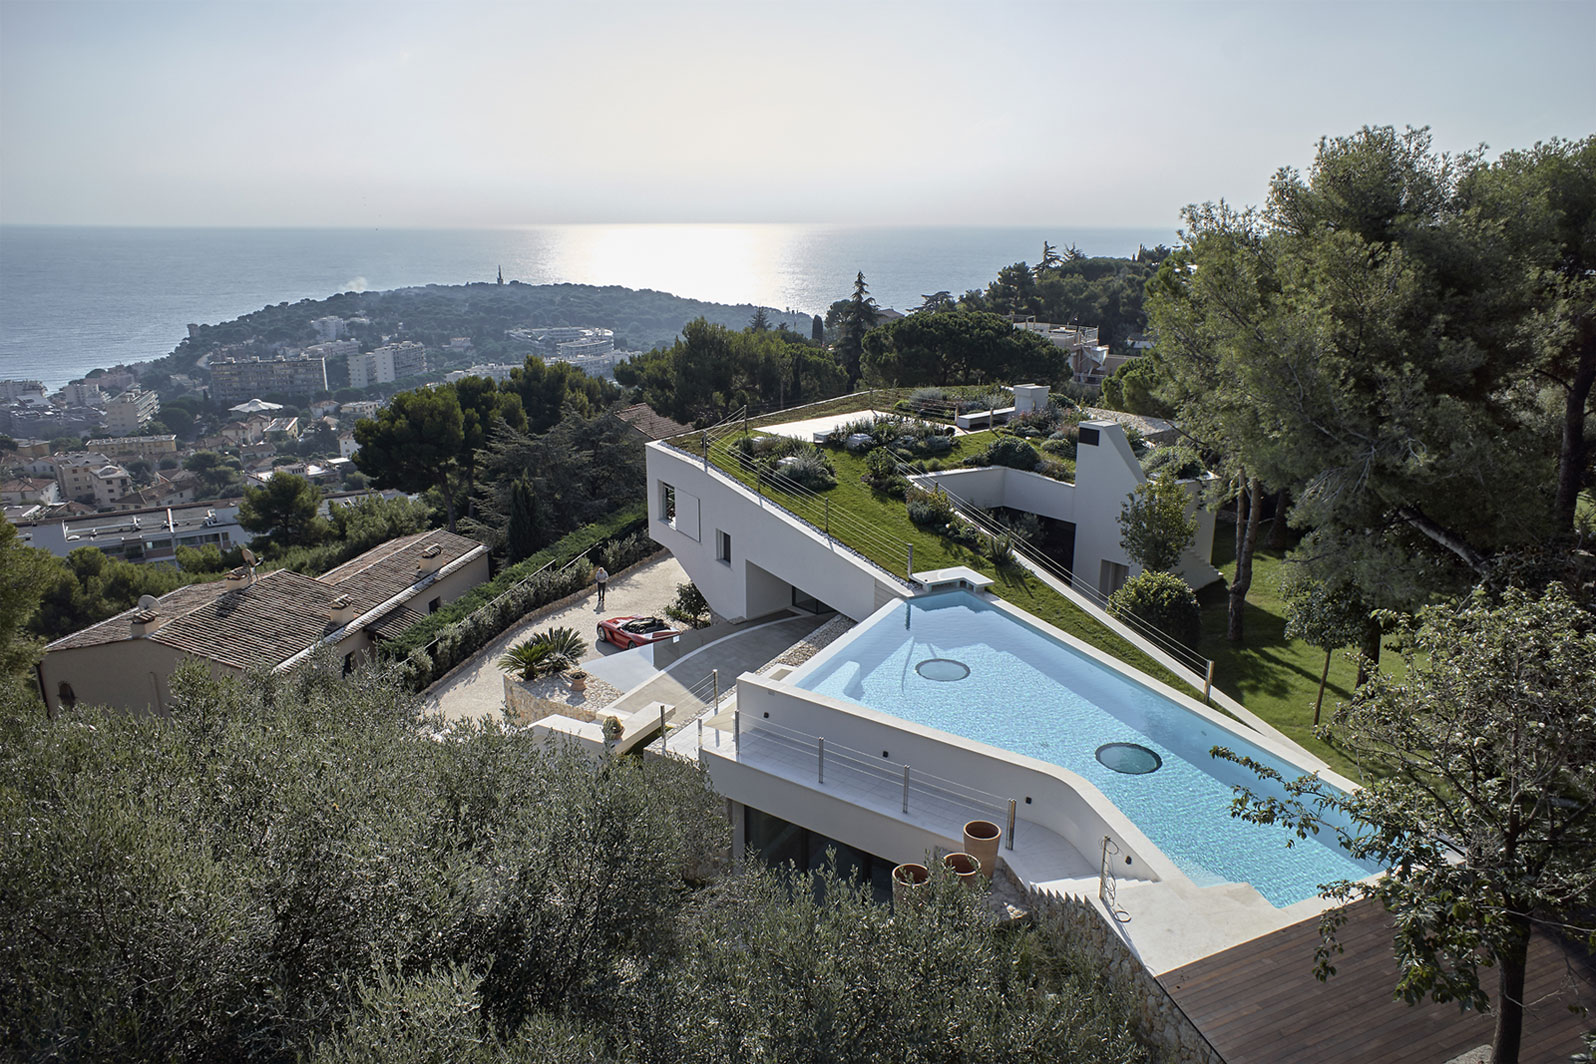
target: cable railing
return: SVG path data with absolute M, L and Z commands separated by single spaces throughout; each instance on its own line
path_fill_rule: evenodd
M 1045 554 L 1039 547 L 1004 524 L 990 512 L 943 488 L 958 511 L 980 530 L 992 536 L 1007 536 L 1016 551 L 1029 562 L 1063 582 L 1095 608 L 1106 616 L 1109 596 L 1087 582 L 1078 582 L 1073 572 Z M 1112 618 L 1152 643 L 1186 668 L 1201 677 L 1208 678 L 1212 661 L 1177 639 L 1141 618 L 1128 614 Z
M 776 467 L 759 469 L 742 453 L 724 439 L 709 446 L 705 457 L 727 473 L 740 473 L 747 477 L 744 486 L 764 497 L 769 489 L 773 501 L 823 534 L 860 554 L 907 583 L 912 569 L 913 544 L 883 532 L 872 523 L 842 507 L 832 507 L 830 498 L 808 488 Z
M 872 783 L 886 782 L 893 785 L 899 796 L 899 811 L 906 816 L 912 810 L 952 806 L 964 813 L 989 813 L 995 818 L 1007 818 L 1006 848 L 1014 850 L 1017 800 L 973 787 L 922 769 L 916 770 L 910 763 L 875 757 L 865 752 L 761 718 L 746 731 L 748 736 L 769 732 L 786 750 L 799 749 L 806 754 L 813 752 L 817 786 L 825 786 L 828 769 L 834 785 L 849 772 L 864 776 Z M 733 711 L 733 757 L 740 762 L 745 738 L 740 711 Z M 700 746 L 704 743 L 701 729 Z

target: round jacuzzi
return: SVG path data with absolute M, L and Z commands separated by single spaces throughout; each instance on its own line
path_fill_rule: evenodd
M 1132 743 L 1115 742 L 1102 745 L 1096 751 L 1096 759 L 1105 766 L 1117 772 L 1128 774 L 1146 774 L 1157 770 L 1162 764 L 1162 759 L 1156 752 L 1144 746 Z
M 920 662 L 915 667 L 916 673 L 927 679 L 940 682 L 949 682 L 961 680 L 971 675 L 969 667 L 962 662 L 946 658 L 931 658 Z

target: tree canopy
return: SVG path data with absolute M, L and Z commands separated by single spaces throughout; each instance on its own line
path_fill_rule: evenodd
M 1197 533 L 1196 516 L 1187 513 L 1192 499 L 1171 472 L 1140 483 L 1122 505 L 1119 521 L 1122 535 L 1121 545 L 1132 559 L 1147 570 L 1164 573 L 1173 570 Z
M 971 384 L 1030 381 L 1054 384 L 1071 378 L 1066 352 L 1038 334 L 1014 328 L 1010 320 L 985 312 L 957 311 L 952 312 L 918 312 L 873 329 L 864 336 L 862 370 L 866 379 L 875 384 L 899 386 Z
M 1395 917 L 1400 996 L 1411 1002 L 1427 997 L 1497 1010 L 1494 1064 L 1515 1063 L 1522 1031 L 1525 966 L 1530 933 L 1537 926 L 1596 945 L 1591 916 L 1596 900 L 1596 705 L 1596 617 L 1579 607 L 1562 584 L 1553 584 L 1539 596 L 1511 588 L 1496 602 L 1481 591 L 1454 606 L 1430 607 L 1397 631 L 1405 669 L 1377 673 L 1331 718 L 1329 733 L 1365 773 L 1366 787 L 1344 794 L 1312 776 L 1288 782 L 1286 798 L 1238 798 L 1238 813 L 1256 821 L 1293 825 L 1300 835 L 1335 830 L 1353 854 L 1391 871 L 1375 881 L 1334 883 L 1327 894 L 1338 901 L 1376 896 Z M 1327 915 L 1320 971 L 1328 975 L 1340 909 Z M 1478 975 L 1485 963 L 1497 967 L 1497 993 L 1490 1003 Z M 1280 779 L 1273 769 L 1242 759 L 1264 778 Z
M 457 394 L 450 387 L 401 392 L 372 419 L 361 419 L 354 428 L 359 447 L 353 462 L 380 487 L 416 492 L 437 488 L 445 503 L 450 531 L 455 530 L 457 485 L 453 481 L 460 472 L 465 438 L 462 412 Z
M 322 498 L 321 492 L 305 477 L 279 471 L 269 477 L 264 485 L 246 490 L 239 506 L 238 521 L 245 529 L 268 536 L 274 544 L 286 547 L 313 545 L 326 537 L 330 530 L 328 522 L 319 515 Z

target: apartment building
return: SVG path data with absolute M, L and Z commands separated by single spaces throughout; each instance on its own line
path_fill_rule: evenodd
M 156 459 L 164 455 L 175 454 L 178 449 L 175 434 L 149 436 L 113 437 L 90 439 L 84 444 L 89 450 L 117 458 Z
M 351 388 L 361 389 L 425 373 L 428 369 L 424 345 L 408 341 L 383 346 L 363 354 L 350 356 L 348 364 Z
M 295 359 L 248 360 L 232 359 L 213 361 L 210 365 L 212 377 L 212 396 L 217 402 L 230 404 L 245 401 L 256 396 L 271 394 L 307 396 L 327 389 L 325 359 L 308 357 Z
M 152 420 L 160 408 L 158 397 L 155 392 L 132 387 L 110 400 L 105 407 L 105 418 L 107 427 L 114 435 L 125 436 L 136 433 Z

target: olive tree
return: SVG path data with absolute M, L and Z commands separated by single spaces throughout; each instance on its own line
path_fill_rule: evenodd
M 1596 703 L 1596 620 L 1558 583 L 1539 596 L 1510 589 L 1495 603 L 1480 591 L 1456 605 L 1428 608 L 1396 631 L 1404 669 L 1377 673 L 1331 719 L 1327 730 L 1369 781 L 1364 788 L 1345 794 L 1312 775 L 1284 782 L 1284 798 L 1242 793 L 1234 813 L 1256 822 L 1286 824 L 1301 837 L 1330 828 L 1353 855 L 1390 870 L 1374 882 L 1340 882 L 1324 887 L 1325 896 L 1342 902 L 1377 897 L 1395 918 L 1395 949 L 1401 973 L 1395 992 L 1411 1004 L 1428 997 L 1496 1011 L 1493 1064 L 1516 1064 L 1523 1026 L 1526 965 L 1530 935 L 1538 926 L 1596 944 L 1590 916 L 1596 892 Z M 1321 979 L 1334 973 L 1335 931 L 1345 919 L 1345 908 L 1326 915 L 1318 958 Z M 1267 779 L 1282 780 L 1275 769 L 1221 750 Z M 1498 968 L 1494 1001 L 1479 979 L 1481 965 Z

